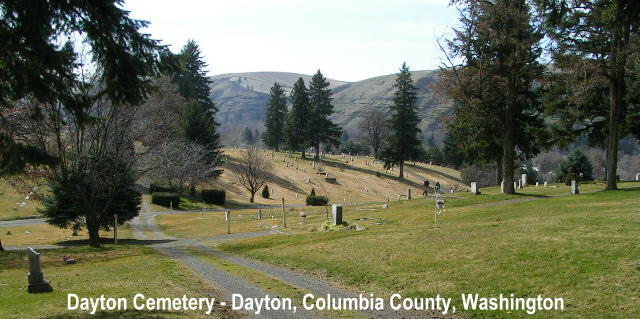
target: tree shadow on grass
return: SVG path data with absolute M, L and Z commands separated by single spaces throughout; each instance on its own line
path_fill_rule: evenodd
M 289 180 L 275 175 L 270 172 L 267 178 L 267 181 L 275 184 L 282 188 L 301 194 L 305 194 L 304 190 L 296 186 Z M 238 174 L 240 164 L 238 160 L 234 158 L 227 160 L 226 165 L 227 170 L 233 171 L 234 174 Z
M 171 239 L 146 239 L 142 240 L 138 239 L 119 239 L 117 244 L 128 245 L 151 245 L 168 243 L 176 241 Z M 89 246 L 89 239 L 82 239 L 80 240 L 75 240 L 61 241 L 54 244 L 56 245 L 66 247 Z M 113 238 L 107 238 L 101 237 L 100 240 L 101 244 L 114 244 Z
M 360 173 L 376 176 L 377 171 L 371 169 L 367 169 L 349 165 L 344 163 L 332 161 L 324 161 L 320 162 L 324 165 L 339 169 L 349 170 L 356 171 Z M 423 185 L 406 179 L 400 179 L 399 177 L 390 175 L 385 173 L 380 173 L 381 177 L 394 180 L 405 185 L 416 188 L 423 188 Z

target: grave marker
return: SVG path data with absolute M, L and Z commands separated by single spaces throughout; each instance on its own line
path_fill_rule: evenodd
M 28 293 L 38 293 L 49 292 L 54 291 L 49 281 L 45 280 L 41 267 L 40 254 L 36 252 L 33 248 L 29 247 L 27 250 L 28 254 L 29 269 L 28 278 Z
M 226 212 L 225 210 L 225 218 L 227 221 L 227 234 L 231 234 L 230 230 L 231 218 L 231 211 L 227 210 Z
M 471 182 L 471 192 L 473 195 L 477 195 L 481 193 L 480 192 L 477 185 L 477 182 Z
M 407 188 L 407 199 L 409 200 L 413 199 L 411 197 L 411 189 L 409 188 Z
M 579 185 L 577 181 L 576 180 L 572 180 L 571 183 L 571 193 L 575 195 L 575 194 L 579 194 Z
M 332 222 L 334 226 L 341 224 L 342 224 L 342 206 L 337 204 L 333 204 L 335 205 L 332 205 Z

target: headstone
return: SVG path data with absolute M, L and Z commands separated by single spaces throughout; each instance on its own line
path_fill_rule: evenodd
M 501 181 L 501 193 L 504 193 L 504 181 Z
M 336 184 L 337 182 L 336 178 L 325 178 L 325 180 L 327 183 Z
M 36 252 L 33 248 L 29 247 L 27 250 L 28 254 L 29 267 L 28 280 L 28 293 L 36 293 L 49 292 L 53 291 L 51 284 L 45 279 L 41 269 L 40 254 Z
M 577 181 L 576 180 L 572 180 L 571 183 L 571 193 L 574 194 L 579 194 L 579 185 Z
M 412 199 L 411 194 L 411 189 L 409 188 L 407 188 L 407 199 L 410 200 Z
M 477 195 L 480 194 L 477 184 L 477 182 L 471 182 L 471 192 L 473 195 Z
M 544 185 L 544 187 L 547 187 L 548 184 L 545 180 Z
M 539 182 L 536 182 L 536 187 L 539 187 Z
M 229 221 L 230 213 L 230 211 L 225 211 L 225 221 Z
M 337 225 L 342 224 L 342 206 L 338 205 L 339 204 L 335 204 L 333 205 L 332 206 L 332 221 L 334 226 Z
M 258 211 L 258 219 L 261 220 L 262 220 L 262 211 L 260 208 Z
M 227 210 L 226 212 L 225 210 L 225 218 L 227 222 L 227 234 L 231 234 L 230 230 L 231 220 L 231 211 Z
M 518 184 L 517 182 L 512 183 L 514 184 L 514 189 L 517 189 L 518 187 L 517 183 Z
M 636 181 L 640 181 L 640 173 L 637 173 L 636 177 Z
M 520 179 L 518 181 L 518 188 L 523 188 L 523 181 L 524 180 Z
M 527 187 L 528 185 L 527 178 L 527 174 L 522 174 L 521 178 L 522 182 L 522 187 Z

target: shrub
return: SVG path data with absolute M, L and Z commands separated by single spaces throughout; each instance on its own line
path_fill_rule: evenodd
M 169 185 L 169 184 L 164 183 L 160 183 L 152 182 L 154 183 L 150 183 L 149 192 L 153 194 L 154 193 L 162 192 L 169 193 L 175 193 L 176 191 L 175 187 Z
M 327 197 L 323 196 L 308 195 L 306 199 L 306 204 L 309 206 L 324 206 L 328 204 L 329 200 Z
M 151 202 L 154 204 L 165 207 L 169 207 L 178 208 L 180 203 L 180 197 L 177 193 L 171 192 L 156 192 L 152 194 Z
M 316 196 L 315 188 L 312 188 L 312 189 L 309 195 L 312 196 Z
M 570 186 L 572 180 L 580 181 L 580 180 L 579 176 L 573 173 L 570 173 L 565 176 L 564 181 L 563 181 L 566 186 Z
M 267 185 L 265 185 L 262 191 L 261 196 L 266 199 L 270 198 L 270 193 Z
M 376 177 L 381 177 L 381 176 L 380 172 L 376 172 Z
M 573 174 L 576 176 L 580 176 L 582 173 L 580 180 L 584 180 L 588 181 L 593 180 L 593 172 L 592 165 L 587 157 L 583 153 L 576 149 L 569 157 L 566 161 L 561 162 L 557 169 L 556 177 L 558 182 L 566 182 L 568 174 Z
M 226 196 L 226 194 L 224 190 L 207 189 L 203 189 L 201 192 L 201 198 L 205 203 L 217 205 L 221 205 L 221 206 L 225 204 Z

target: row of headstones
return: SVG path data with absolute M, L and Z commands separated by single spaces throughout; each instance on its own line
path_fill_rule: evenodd
M 579 184 L 576 180 L 572 180 L 571 183 L 571 193 L 574 194 L 579 194 Z M 475 195 L 476 195 L 480 194 L 480 190 L 478 186 L 477 182 L 471 182 L 471 193 Z M 522 176 L 525 177 L 518 182 L 514 182 L 514 188 L 523 188 L 525 184 L 523 183 L 523 179 L 526 183 L 526 175 Z M 504 180 L 501 184 L 501 192 L 504 193 Z M 548 186 L 548 182 L 544 182 L 544 187 Z M 537 182 L 535 183 L 536 187 L 539 187 L 539 183 Z

